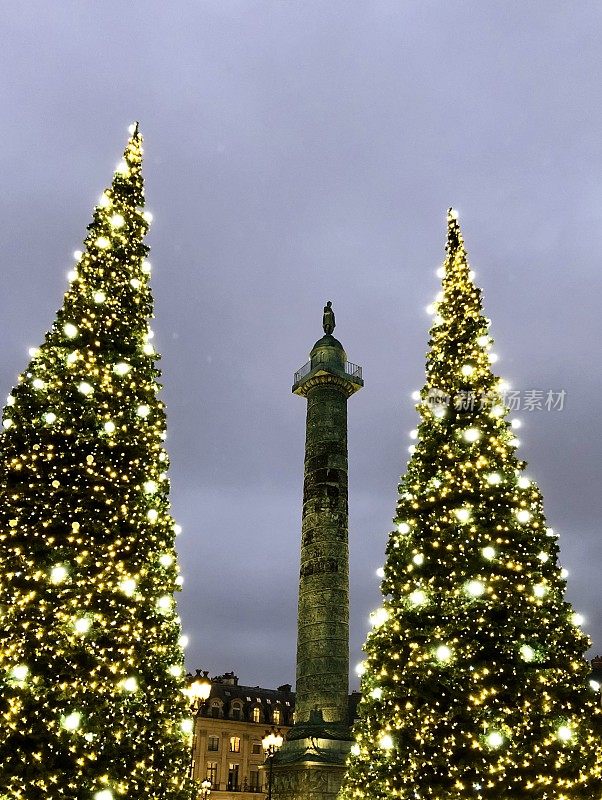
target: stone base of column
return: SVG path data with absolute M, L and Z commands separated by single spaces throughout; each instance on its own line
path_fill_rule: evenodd
M 341 787 L 346 769 L 346 761 L 352 744 L 350 740 L 325 739 L 312 737 L 287 741 L 274 758 L 272 780 L 272 800 L 335 800 Z

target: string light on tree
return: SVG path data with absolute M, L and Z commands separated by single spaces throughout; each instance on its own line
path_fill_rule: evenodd
M 423 391 L 413 394 L 421 418 L 405 477 L 401 480 L 394 530 L 389 539 L 382 583 L 383 611 L 369 634 L 361 669 L 362 699 L 346 776 L 339 800 L 593 800 L 602 796 L 602 713 L 585 656 L 590 641 L 581 631 L 582 617 L 574 613 L 564 596 L 566 572 L 558 566 L 558 539 L 546 525 L 541 494 L 517 457 L 516 421 L 510 423 L 502 395 L 510 388 L 492 373 L 491 336 L 467 257 L 455 211 L 448 214 L 447 255 L 441 276 L 444 294 L 437 298 Z M 475 397 L 475 403 L 455 403 L 454 398 Z M 425 402 L 440 397 L 453 399 L 445 404 Z
M 190 733 L 183 683 L 181 631 L 173 596 L 180 584 L 174 546 L 176 527 L 169 513 L 168 459 L 162 445 L 166 423 L 149 327 L 153 312 L 145 237 L 151 217 L 145 210 L 142 175 L 142 139 L 135 125 L 111 185 L 100 197 L 82 249 L 74 253 L 76 267 L 62 306 L 41 347 L 30 349 L 31 361 L 7 401 L 0 438 L 0 609 L 0 795 L 7 800 L 192 800 L 196 793 L 188 780 Z

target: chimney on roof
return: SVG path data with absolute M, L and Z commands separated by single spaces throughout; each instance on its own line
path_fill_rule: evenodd
M 221 683 L 231 685 L 238 685 L 238 676 L 235 675 L 233 671 L 232 672 L 224 673 L 219 679 Z

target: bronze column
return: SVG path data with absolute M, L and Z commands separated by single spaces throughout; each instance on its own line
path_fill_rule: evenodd
M 274 800 L 334 800 L 343 778 L 345 760 L 351 744 L 348 716 L 349 635 L 348 476 L 347 431 L 347 400 L 363 386 L 361 368 L 348 362 L 343 346 L 332 334 L 335 324 L 330 301 L 324 309 L 323 325 L 325 334 L 311 349 L 309 362 L 295 374 L 292 392 L 307 399 L 306 434 L 298 611 L 295 722 L 274 762 Z

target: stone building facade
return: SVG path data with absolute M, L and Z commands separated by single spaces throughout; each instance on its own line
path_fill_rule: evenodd
M 213 678 L 210 696 L 202 706 L 194 721 L 192 760 L 192 776 L 200 782 L 208 778 L 212 785 L 211 796 L 219 800 L 240 799 L 265 791 L 263 777 L 259 767 L 265 762 L 261 742 L 266 730 L 272 726 L 279 727 L 284 734 L 293 723 L 294 696 L 288 683 L 274 690 L 257 687 L 240 686 L 236 675 L 232 672 Z

